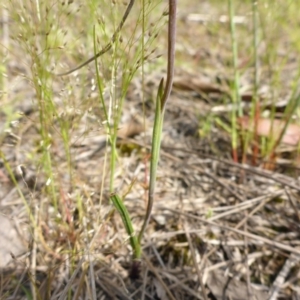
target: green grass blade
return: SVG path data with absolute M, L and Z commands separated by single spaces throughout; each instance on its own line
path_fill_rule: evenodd
M 119 196 L 115 194 L 112 194 L 110 198 L 121 217 L 125 228 L 127 233 L 129 236 L 131 246 L 133 250 L 133 253 L 134 259 L 140 259 L 141 255 L 141 249 L 140 244 L 135 234 L 133 227 L 132 222 L 127 209 L 124 205 L 123 202 Z

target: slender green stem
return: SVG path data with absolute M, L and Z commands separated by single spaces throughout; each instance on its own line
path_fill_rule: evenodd
M 100 79 L 100 74 L 97 60 L 98 58 L 97 54 L 96 56 L 97 50 L 97 46 L 96 48 L 97 43 L 96 36 L 95 25 L 93 28 L 93 39 L 95 58 L 95 66 L 97 82 L 99 92 L 99 96 L 101 100 L 101 106 L 103 110 L 105 119 L 107 123 L 107 127 L 109 131 L 110 129 L 110 127 L 108 123 L 108 115 L 104 99 L 103 94 L 103 85 L 101 80 Z
M 253 24 L 253 47 L 254 55 L 253 53 L 254 61 L 254 95 L 255 107 L 256 105 L 257 100 L 258 102 L 258 97 L 259 77 L 259 67 L 258 48 L 258 42 L 259 44 L 258 35 L 258 15 L 257 11 L 258 1 L 256 0 L 252 0 L 252 4 Z
M 153 128 L 152 145 L 150 167 L 150 176 L 149 191 L 148 202 L 147 206 L 146 213 L 142 227 L 138 237 L 139 242 L 141 242 L 142 237 L 149 222 L 151 214 L 154 201 L 154 197 L 156 181 L 156 175 L 160 149 L 162 129 L 163 125 L 164 114 L 165 108 L 171 92 L 173 81 L 174 73 L 175 51 L 176 29 L 176 18 L 177 0 L 169 0 L 169 12 L 168 35 L 168 56 L 167 79 L 165 88 L 163 93 L 163 80 L 161 81 L 159 86 L 158 91 L 156 102 L 156 108 L 154 126 Z
M 233 157 L 236 162 L 237 162 L 237 142 L 238 138 L 237 133 L 237 115 L 242 116 L 242 112 L 241 105 L 239 89 L 239 82 L 238 61 L 238 57 L 237 44 L 235 28 L 234 19 L 234 13 L 233 0 L 228 0 L 229 8 L 230 22 L 230 26 L 231 38 L 233 58 L 234 74 L 234 83 L 233 88 L 232 99 L 234 104 L 237 105 L 238 113 L 234 110 L 232 110 L 231 118 L 232 126 L 232 143 Z
M 254 135 L 250 132 L 247 133 L 245 141 L 245 145 L 243 151 L 243 156 L 246 157 L 246 149 L 248 149 L 249 143 L 249 138 L 254 139 L 254 141 L 257 141 L 257 120 L 259 117 L 259 110 L 260 110 L 258 98 L 259 78 L 259 68 L 258 45 L 258 17 L 257 10 L 258 0 L 252 0 L 253 25 L 253 44 L 254 72 L 253 85 L 254 89 L 252 101 L 252 106 L 251 117 L 254 122 Z M 253 151 L 253 157 L 252 159 L 253 165 L 256 165 L 256 161 L 258 153 L 258 148 L 255 144 Z
M 240 103 L 239 82 L 238 60 L 238 52 L 236 34 L 235 26 L 234 21 L 234 12 L 233 1 L 235 0 L 229 0 L 229 6 L 230 24 L 230 28 L 232 44 L 233 61 L 234 73 L 234 95 L 233 99 L 238 106 L 238 113 L 241 117 L 242 111 Z
M 164 112 L 161 106 L 161 100 L 163 96 L 163 79 L 162 79 L 159 86 L 158 91 L 156 102 L 155 120 L 154 123 L 152 139 L 151 159 L 150 164 L 150 176 L 149 191 L 148 202 L 145 216 L 143 224 L 138 238 L 139 242 L 141 242 L 142 237 L 148 224 L 150 218 L 154 200 L 154 196 L 156 180 L 157 167 L 159 159 L 160 146 L 161 142 L 161 138 L 163 122 L 163 116 Z
M 169 15 L 168 38 L 168 61 L 166 85 L 163 89 L 163 78 L 161 81 L 158 90 L 156 102 L 155 120 L 153 129 L 150 173 L 149 194 L 148 203 L 143 225 L 137 239 L 134 232 L 131 219 L 127 210 L 121 198 L 117 195 L 113 193 L 110 197 L 111 200 L 121 216 L 125 229 L 129 236 L 131 246 L 133 250 L 133 255 L 134 259 L 140 259 L 141 255 L 141 240 L 149 221 L 153 205 L 155 189 L 157 169 L 159 158 L 162 131 L 165 108 L 171 92 L 174 74 L 175 50 L 176 24 L 176 18 L 177 0 L 169 0 Z M 95 55 L 95 59 L 97 59 L 98 55 Z

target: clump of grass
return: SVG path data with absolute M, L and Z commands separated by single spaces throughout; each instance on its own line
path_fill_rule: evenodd
M 276 164 L 277 151 L 289 129 L 290 124 L 294 122 L 297 117 L 298 93 L 297 89 L 299 78 L 297 55 L 299 43 L 294 41 L 298 27 L 292 25 L 294 18 L 294 11 L 298 6 L 294 3 L 277 3 L 253 1 L 240 5 L 237 1 L 228 0 L 228 13 L 230 20 L 227 33 L 222 31 L 223 34 L 231 37 L 231 60 L 230 67 L 227 71 L 232 75 L 230 79 L 230 99 L 232 107 L 229 127 L 217 117 L 210 116 L 210 123 L 215 121 L 227 130 L 231 137 L 231 141 L 234 161 L 248 162 L 247 158 L 251 148 L 251 164 L 257 165 L 264 161 L 266 167 Z M 261 137 L 259 123 L 261 119 L 267 119 L 272 125 L 277 118 L 282 122 L 281 128 L 272 127 L 268 136 Z M 249 106 L 243 98 L 243 82 L 250 86 L 246 89 L 252 99 Z M 235 14 L 239 14 L 245 17 L 245 25 L 235 25 L 234 20 Z M 283 109 L 279 109 L 277 103 L 286 98 L 286 104 Z M 248 126 L 240 126 L 244 116 L 249 117 Z M 286 71 L 286 67 L 291 67 L 295 70 L 294 75 Z M 291 59 L 296 59 L 293 68 L 291 63 Z M 267 88 L 268 92 L 261 92 Z M 248 16 L 246 12 L 252 12 Z
M 254 127 L 254 133 L 249 133 L 255 141 L 257 145 L 259 144 L 259 138 L 257 134 L 259 131 L 258 127 L 259 119 L 267 116 L 271 123 L 273 124 L 278 115 L 276 107 L 277 103 L 281 98 L 284 93 L 289 99 L 281 116 L 283 127 L 271 129 L 267 140 L 262 139 L 262 143 L 258 146 L 254 146 L 253 149 L 253 163 L 256 164 L 256 158 L 260 152 L 261 157 L 270 165 L 275 163 L 276 152 L 283 138 L 286 133 L 293 116 L 295 116 L 296 108 L 299 104 L 295 84 L 299 79 L 299 74 L 292 78 L 291 76 L 291 90 L 286 86 L 281 74 L 285 73 L 284 69 L 288 61 L 288 51 L 285 58 L 281 59 L 278 50 L 281 44 L 286 42 L 286 37 L 280 33 L 285 26 L 286 18 L 281 15 L 282 10 L 282 6 L 272 5 L 269 3 L 262 5 L 256 1 L 252 1 L 253 27 L 253 59 L 254 65 L 253 96 L 251 118 L 256 125 Z M 270 84 L 271 105 L 265 103 L 259 99 L 258 92 L 262 78 L 260 74 L 265 61 L 268 69 L 266 81 Z M 262 55 L 258 50 L 262 42 L 266 47 L 266 52 Z M 272 134 L 277 131 L 279 135 L 275 134 Z
M 133 250 L 133 260 L 134 260 L 131 272 L 131 277 L 135 278 L 138 277 L 138 269 L 137 265 L 142 253 L 141 248 L 141 242 L 150 218 L 154 199 L 157 167 L 159 159 L 159 155 L 163 122 L 165 109 L 172 87 L 174 71 L 175 53 L 176 18 L 176 11 L 177 5 L 176 1 L 171 0 L 169 3 L 169 21 L 168 44 L 168 65 L 166 85 L 164 89 L 163 84 L 163 79 L 160 83 L 157 94 L 156 102 L 155 119 L 153 128 L 151 156 L 149 190 L 149 194 L 147 208 L 145 214 L 145 218 L 141 229 L 137 237 L 133 228 L 131 219 L 127 210 L 123 203 L 124 199 L 121 199 L 117 194 L 113 193 L 111 199 L 121 216 L 125 228 L 130 238 L 130 243 Z M 111 135 L 110 127 L 107 128 L 109 135 L 112 148 L 111 165 L 110 163 L 111 180 L 110 191 L 113 192 L 114 173 L 116 158 L 116 147 L 117 131 L 119 124 L 120 117 L 122 109 L 122 101 L 116 104 L 118 108 L 115 119 L 112 114 L 113 124 L 113 132 Z M 97 72 L 98 86 L 101 94 L 102 88 L 98 70 Z M 107 118 L 106 123 L 111 124 L 110 119 L 107 113 L 105 113 Z M 144 65 L 145 56 L 138 60 Z M 103 108 L 106 111 L 104 99 L 102 99 Z M 142 49 L 145 49 L 146 44 L 142 43 Z
M 115 194 L 108 196 L 115 191 L 115 172 L 118 161 L 118 152 L 116 143 L 127 90 L 136 73 L 145 75 L 145 66 L 149 60 L 155 58 L 155 42 L 159 32 L 167 21 L 167 14 L 161 12 L 155 23 L 150 21 L 152 12 L 157 9 L 158 3 L 143 1 L 140 8 L 134 8 L 138 12 L 135 23 L 130 23 L 131 34 L 119 33 L 111 48 L 110 52 L 95 61 L 96 79 L 92 80 L 92 93 L 98 86 L 99 94 L 98 101 L 91 103 L 94 98 L 86 96 L 90 93 L 85 87 L 87 80 L 85 76 L 86 71 L 78 72 L 77 78 L 81 79 L 82 83 L 74 85 L 71 74 L 70 79 L 63 78 L 60 83 L 55 75 L 57 62 L 64 58 L 77 64 L 70 56 L 69 49 L 75 48 L 78 52 L 91 51 L 92 47 L 82 48 L 77 37 L 79 28 L 88 33 L 88 45 L 94 44 L 94 54 L 109 40 L 118 23 L 123 6 L 113 3 L 102 2 L 101 9 L 93 1 L 82 5 L 71 1 L 65 2 L 25 2 L 23 6 L 10 0 L 8 10 L 15 26 L 12 35 L 15 43 L 25 56 L 24 65 L 20 79 L 28 83 L 34 94 L 32 101 L 36 113 L 25 120 L 31 126 L 35 128 L 38 133 L 31 142 L 37 147 L 23 162 L 25 169 L 31 165 L 38 171 L 33 188 L 27 186 L 25 190 L 20 189 L 20 194 L 28 207 L 32 243 L 30 263 L 32 270 L 30 279 L 31 289 L 25 291 L 34 298 L 41 297 L 38 290 L 35 270 L 40 261 L 42 253 L 53 258 L 44 262 L 50 269 L 57 268 L 63 260 L 69 263 L 70 285 L 64 289 L 63 294 L 72 297 L 70 286 L 75 278 L 70 275 L 78 273 L 78 258 L 87 253 L 88 267 L 83 268 L 94 278 L 92 254 L 95 248 L 95 242 L 101 227 L 112 217 L 112 209 L 105 216 L 102 211 L 105 200 L 111 198 L 114 203 L 123 205 L 120 213 L 127 211 L 122 199 Z M 80 179 L 75 159 L 73 146 L 91 132 L 78 130 L 91 110 L 89 106 L 99 107 L 102 112 L 97 121 L 97 131 L 105 132 L 107 137 L 106 157 L 98 168 L 99 179 L 97 189 L 97 200 Z M 151 196 L 153 202 L 155 181 L 155 170 L 159 157 L 159 133 L 162 129 L 164 108 L 171 89 L 174 59 L 174 31 L 171 39 L 171 49 L 168 56 L 169 63 L 166 90 L 160 85 L 156 104 L 159 115 L 156 119 L 153 159 L 151 175 Z M 141 239 L 151 214 L 151 204 L 149 204 L 145 224 L 139 237 L 133 240 L 138 243 L 132 243 L 135 258 L 141 258 Z M 15 185 L 19 190 L 19 183 L 15 178 L 10 161 L 6 160 L 5 152 L 0 154 Z M 128 213 L 124 226 L 132 241 L 133 229 Z M 171 10 L 172 30 L 174 30 L 176 5 L 170 0 L 173 5 Z M 91 297 L 96 299 L 93 279 L 91 285 Z M 109 100 L 104 97 L 104 89 L 109 89 Z M 79 25 L 65 29 L 67 22 Z M 87 23 L 84 15 L 92 16 Z M 103 18 L 104 10 L 109 17 Z M 110 176 L 106 187 L 106 176 Z M 93 211 L 95 205 L 99 211 Z M 26 182 L 25 173 L 22 180 Z M 46 292 L 50 298 L 51 291 Z

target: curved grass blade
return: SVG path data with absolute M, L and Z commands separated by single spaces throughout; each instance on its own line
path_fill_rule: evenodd
M 111 194 L 110 198 L 121 217 L 125 228 L 127 233 L 129 236 L 131 246 L 133 250 L 133 258 L 136 259 L 140 259 L 141 255 L 141 247 L 139 242 L 135 234 L 132 224 L 132 222 L 127 209 L 124 205 L 123 202 L 120 197 L 116 194 Z

